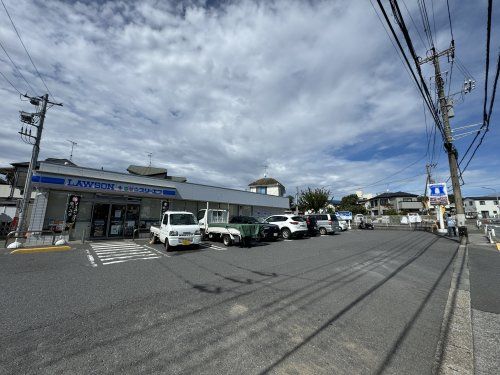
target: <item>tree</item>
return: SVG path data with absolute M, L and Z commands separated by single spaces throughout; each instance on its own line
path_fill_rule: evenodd
M 342 198 L 341 201 L 340 205 L 338 206 L 338 210 L 341 211 L 349 211 L 353 213 L 353 215 L 358 214 L 367 214 L 367 209 L 363 206 L 358 204 L 358 197 L 356 194 L 352 194 Z
M 325 208 L 329 204 L 330 191 L 322 188 L 317 188 L 313 190 L 309 188 L 305 191 L 301 191 L 298 203 L 300 209 L 305 211 L 306 210 L 311 210 L 317 213 L 321 209 Z

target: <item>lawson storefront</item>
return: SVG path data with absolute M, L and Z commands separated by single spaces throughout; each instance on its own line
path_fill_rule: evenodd
M 30 230 L 51 230 L 58 231 L 70 227 L 70 239 L 99 239 L 132 237 L 135 228 L 146 229 L 159 222 L 162 212 L 168 209 L 189 211 L 195 213 L 209 204 L 209 208 L 221 208 L 229 210 L 230 215 L 248 215 L 258 217 L 264 217 L 272 214 L 281 213 L 288 208 L 288 198 L 253 193 L 244 191 L 184 182 L 177 182 L 159 178 L 141 176 L 66 165 L 41 162 L 39 168 L 33 176 L 32 180 L 36 195 L 30 214 Z

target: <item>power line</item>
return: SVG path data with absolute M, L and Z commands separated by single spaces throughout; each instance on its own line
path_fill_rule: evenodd
M 488 126 L 487 122 L 488 118 L 487 119 L 488 115 L 486 111 L 487 103 L 487 97 L 488 79 L 490 46 L 491 30 L 492 0 L 488 0 L 488 5 L 487 27 L 486 42 L 486 60 L 485 64 L 486 68 L 485 75 L 485 89 L 483 105 L 483 124 L 476 134 L 460 161 L 459 165 L 461 165 L 464 160 L 482 131 Z M 498 74 L 498 63 L 497 66 L 497 76 L 495 79 L 494 88 L 494 92 L 496 92 L 496 86 Z M 484 137 L 485 131 L 479 143 L 474 151 L 475 154 Z M 467 167 L 470 164 L 471 157 L 467 163 Z
M 40 78 L 48 92 L 51 97 L 55 100 L 54 96 L 53 96 L 45 82 L 37 68 L 23 41 L 11 17 L 7 9 L 3 0 L 0 0 L 11 23 L 23 47 L 25 51 L 28 56 L 30 61 L 34 68 L 39 78 Z
M 488 84 L 489 62 L 490 45 L 491 29 L 492 2 L 492 0 L 488 0 L 488 7 L 487 28 L 486 51 L 486 55 L 485 86 L 484 95 L 483 118 L 483 122 L 486 121 L 486 116 L 487 116 L 486 112 L 487 100 Z
M 432 0 L 431 1 L 432 18 L 433 22 L 434 34 L 437 35 L 436 28 L 435 16 L 434 7 L 434 1 Z M 424 2 L 426 1 L 424 0 L 423 0 Z
M 396 172 L 385 177 L 379 180 L 378 180 L 371 184 L 364 186 L 363 187 L 363 188 L 368 187 L 380 185 L 379 183 L 400 173 L 407 169 L 416 164 L 422 160 L 427 156 L 425 154 L 424 156 L 415 161 L 401 169 Z
M 442 127 L 431 97 L 422 75 L 421 70 L 417 64 L 417 71 L 420 77 L 420 82 L 417 78 L 409 61 L 404 49 L 401 44 L 397 35 L 391 23 L 383 5 L 382 6 L 381 0 L 376 0 L 381 10 L 395 40 L 400 50 L 416 84 L 430 112 L 433 117 L 437 127 L 438 127 L 443 135 Z M 411 54 L 415 61 L 419 60 L 418 59 L 411 43 L 409 47 Z M 399 11 L 400 22 L 404 22 L 401 16 Z M 393 4 L 391 1 L 391 5 Z
M 410 79 L 411 81 L 411 77 L 410 72 L 404 62 L 403 59 L 398 51 L 398 50 L 387 29 L 385 25 L 379 15 L 374 5 L 373 4 L 372 0 L 369 0 L 370 3 L 377 17 L 390 41 L 396 53 L 402 64 Z M 412 81 L 415 85 L 418 90 L 420 88 L 416 85 L 414 81 Z
M 417 25 L 412 16 L 404 0 L 402 0 L 402 2 L 412 22 L 419 37 L 421 42 L 422 42 L 423 47 L 427 49 L 428 47 L 424 41 L 422 36 L 419 30 L 418 29 Z
M 454 40 L 453 30 L 452 25 L 450 9 L 449 4 L 449 0 L 446 0 L 447 6 L 448 19 L 449 19 L 450 32 L 452 41 Z
M 479 142 L 476 146 L 472 154 L 467 163 L 460 173 L 460 177 L 465 171 L 481 145 L 485 136 L 489 129 L 490 120 L 493 108 L 493 104 L 495 99 L 496 91 L 498 80 L 500 69 L 500 54 L 497 62 L 497 66 L 496 73 L 494 83 L 493 90 L 488 113 L 486 117 L 486 126 Z M 478 131 L 475 138 L 476 139 L 479 133 Z
M 11 81 L 0 71 L 0 75 L 17 91 L 21 96 L 23 94 L 16 88 L 18 87 L 15 87 Z
M 22 73 L 17 65 L 10 56 L 9 54 L 0 40 L 0 46 L 8 58 L 15 69 L 22 78 L 26 83 L 28 87 L 35 96 L 36 94 L 36 92 L 32 87 L 28 81 Z
M 425 34 L 426 34 L 429 44 L 432 47 L 430 48 L 434 47 L 434 43 L 433 39 L 432 32 L 428 16 L 425 0 L 419 0 L 418 3 L 419 8 L 421 16 Z

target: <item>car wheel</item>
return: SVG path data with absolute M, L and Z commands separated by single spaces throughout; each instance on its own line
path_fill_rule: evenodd
M 283 238 L 285 239 L 289 239 L 291 236 L 291 231 L 287 228 L 283 228 L 281 232 Z
M 204 229 L 201 229 L 200 231 L 201 239 L 202 241 L 206 241 L 208 238 Z
M 319 232 L 321 235 L 326 235 L 327 233 L 326 229 L 325 228 L 321 228 L 320 227 Z
M 223 240 L 223 244 L 227 247 L 231 246 L 232 242 L 232 241 L 229 235 L 224 235 L 222 239 Z
M 171 245 L 170 246 L 167 238 L 165 238 L 165 244 L 164 242 L 166 252 L 169 252 L 173 250 L 173 248 Z
M 150 234 L 150 244 L 158 244 L 159 241 L 157 236 L 155 234 L 151 233 Z

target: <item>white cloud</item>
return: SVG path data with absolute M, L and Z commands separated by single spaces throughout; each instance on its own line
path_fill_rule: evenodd
M 234 1 L 214 9 L 188 2 L 184 10 L 176 4 L 153 1 L 132 2 L 118 1 L 99 3 L 47 1 L 6 2 L 35 61 L 57 99 L 64 103 L 64 107 L 50 109 L 42 144 L 42 157 L 68 157 L 70 148 L 67 138 L 78 141 L 73 157 L 79 165 L 123 171 L 129 164 L 146 164 L 148 152 L 153 152 L 154 164 L 167 167 L 170 174 L 187 176 L 190 181 L 242 188 L 262 175 L 264 163 L 269 165 L 269 173 L 293 191 L 295 186 L 329 186 L 337 197 L 346 189 L 368 185 L 422 156 L 426 147 L 421 103 L 416 91 L 395 55 L 372 9 L 366 2 L 332 1 L 305 2 L 295 1 Z M 9 90 L 0 90 L 3 105 L 0 110 L 6 124 L 0 130 L 0 164 L 29 159 L 29 148 L 18 141 L 17 108 L 24 107 Z M 0 37 L 28 77 L 41 88 L 9 24 L 3 21 L 0 25 Z M 423 171 L 425 160 L 393 179 L 409 177 Z M 399 186 L 402 190 L 424 186 L 422 178 Z M 8 63 L 2 63 L 2 69 L 22 88 L 22 81 L 14 77 Z

